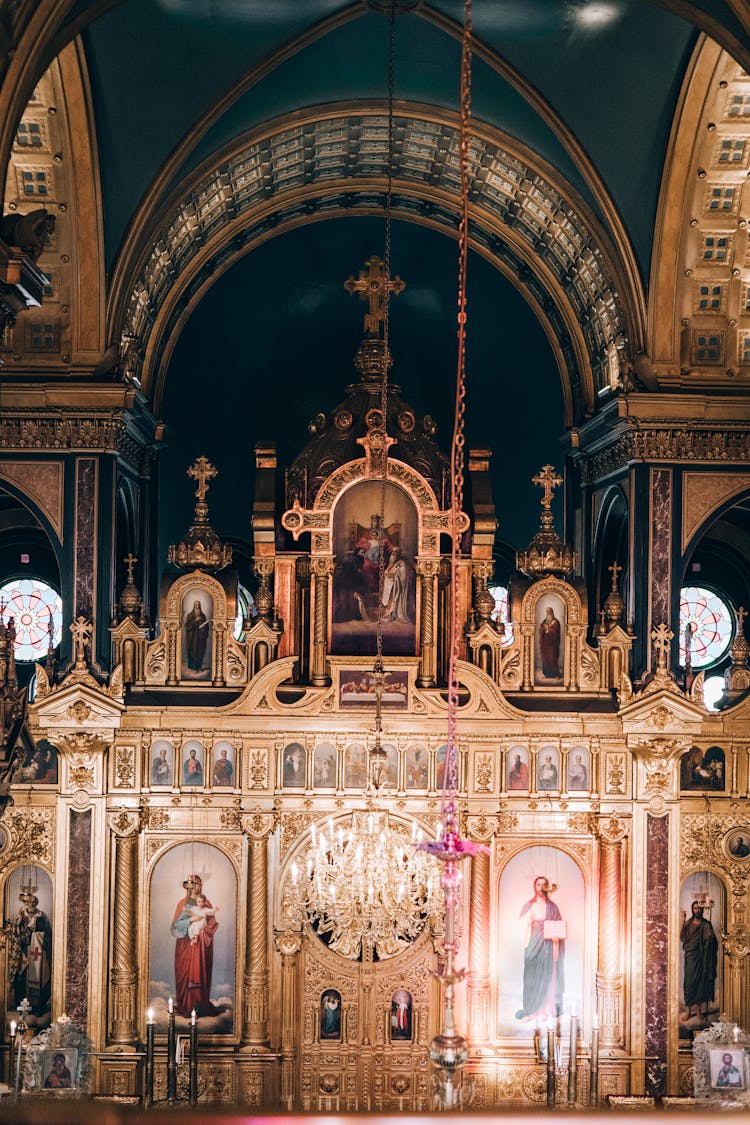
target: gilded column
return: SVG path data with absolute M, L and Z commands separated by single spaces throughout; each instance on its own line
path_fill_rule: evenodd
M 601 1028 L 601 1046 L 616 1047 L 622 1039 L 623 1024 L 623 975 L 621 969 L 621 936 L 623 928 L 622 903 L 622 856 L 623 842 L 627 834 L 627 823 L 616 815 L 612 815 L 599 822 L 600 862 L 599 901 L 599 937 L 598 968 L 596 980 L 597 1004 Z
M 417 559 L 416 568 L 420 583 L 420 664 L 416 683 L 419 688 L 427 688 L 436 686 L 437 655 L 434 614 L 436 581 L 439 569 L 439 560 L 427 559 Z
M 168 625 L 166 642 L 167 644 L 167 674 L 166 684 L 172 686 L 178 684 L 177 673 L 177 627 L 173 625 Z
M 741 1027 L 746 1027 L 750 1012 L 748 1001 L 748 970 L 750 966 L 750 934 L 743 932 L 722 934 L 724 951 L 726 955 L 728 968 L 725 995 L 725 1008 L 728 1020 L 732 1021 Z
M 489 1042 L 490 1035 L 490 856 L 479 852 L 472 857 L 469 927 L 469 970 L 467 984 L 468 1022 L 468 1036 L 471 1042 Z M 488 844 L 494 835 L 495 823 L 493 819 L 482 816 L 468 819 L 468 833 L 471 838 Z
M 281 1107 L 290 1110 L 294 1108 L 294 1072 L 296 1052 L 297 1005 L 296 972 L 296 958 L 301 948 L 301 933 L 289 930 L 276 934 L 276 947 L 282 958 L 281 1003 Z
M 521 691 L 531 691 L 533 686 L 533 665 L 534 635 L 535 629 L 534 625 L 529 625 L 523 624 L 520 629 L 522 640 L 523 664 L 523 677 L 521 685 Z
M 137 853 L 139 817 L 137 812 L 123 810 L 108 817 L 109 826 L 115 838 L 114 922 L 111 988 L 112 999 L 111 1006 L 112 1013 L 111 1040 L 113 1044 L 135 1045 L 138 1036 L 136 1018 L 137 981 L 136 940 Z
M 249 838 L 249 882 L 247 894 L 246 927 L 247 938 L 243 984 L 244 1002 L 242 1047 L 268 1046 L 268 980 L 269 972 L 267 936 L 268 932 L 268 837 L 275 827 L 274 816 L 257 811 L 243 816 L 243 829 Z
M 311 569 L 314 580 L 313 596 L 314 600 L 312 669 L 311 682 L 314 686 L 329 686 L 331 682 L 327 664 L 329 581 L 334 568 L 334 557 L 326 556 L 311 559 Z

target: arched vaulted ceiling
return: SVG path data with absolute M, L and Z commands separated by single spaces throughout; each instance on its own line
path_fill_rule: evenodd
M 76 378 L 136 378 L 158 412 L 174 367 L 175 346 L 189 319 L 200 317 L 203 297 L 238 261 L 269 240 L 325 219 L 328 231 L 342 218 L 383 214 L 387 146 L 384 102 L 389 22 L 381 0 L 136 0 L 18 0 L 0 32 L 0 153 L 20 167 L 27 158 L 18 131 L 46 68 L 74 41 L 81 74 L 76 98 L 66 98 L 68 147 L 45 155 L 58 163 L 59 194 L 45 201 L 90 241 L 89 269 L 59 315 L 89 302 L 97 269 L 107 310 L 89 334 L 99 348 L 47 351 L 45 370 Z M 667 180 L 681 176 L 681 160 L 709 161 L 691 150 L 683 157 L 670 142 L 698 127 L 701 76 L 711 51 L 736 83 L 750 67 L 750 16 L 739 0 L 523 0 L 474 0 L 473 118 L 471 244 L 522 295 L 544 329 L 563 386 L 563 428 L 587 416 L 633 363 L 647 381 L 652 368 L 637 357 L 654 352 L 656 380 L 685 369 L 685 295 L 666 297 L 664 263 L 694 256 L 693 200 L 678 222 Z M 456 126 L 461 0 L 397 0 L 395 76 L 394 214 L 430 236 L 456 233 Z M 99 156 L 94 198 L 82 209 L 66 167 L 75 157 L 76 123 Z M 419 280 L 447 293 L 456 285 L 453 273 Z M 37 362 L 13 339 L 19 375 Z M 675 251 L 669 233 L 681 225 L 688 232 Z M 46 263 L 63 277 L 58 246 Z M 732 349 L 745 340 L 728 326 Z

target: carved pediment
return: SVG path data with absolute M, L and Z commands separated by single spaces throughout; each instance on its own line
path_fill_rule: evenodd
M 621 707 L 620 714 L 623 729 L 630 743 L 630 735 L 658 736 L 678 732 L 688 737 L 698 736 L 706 716 L 705 708 L 680 693 L 671 692 L 668 688 L 663 688 L 652 694 L 635 696 Z
M 69 733 L 82 732 L 95 733 L 118 730 L 125 705 L 98 685 L 95 689 L 87 683 L 76 682 L 49 693 L 29 707 L 30 724 L 48 735 L 64 736 Z

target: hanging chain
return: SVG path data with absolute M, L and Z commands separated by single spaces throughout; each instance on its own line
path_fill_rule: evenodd
M 378 605 L 376 629 L 376 656 L 374 664 L 376 705 L 375 720 L 375 751 L 379 755 L 381 751 L 382 717 L 382 696 L 384 687 L 383 644 L 383 598 L 385 579 L 385 509 L 387 445 L 385 445 L 383 471 L 381 482 L 378 536 L 379 565 L 378 580 Z M 389 17 L 389 37 L 387 81 L 388 115 L 385 220 L 384 273 L 386 280 L 390 279 L 392 219 L 392 190 L 394 147 L 394 88 L 395 66 L 395 0 L 391 1 Z M 390 293 L 386 287 L 383 322 L 383 349 L 380 391 L 380 407 L 383 433 L 387 434 L 388 408 L 388 376 L 390 352 Z
M 448 723 L 446 760 L 441 808 L 444 831 L 457 832 L 458 750 L 456 740 L 457 729 L 459 636 L 461 535 L 459 521 L 463 508 L 464 434 L 466 381 L 467 274 L 469 206 L 469 167 L 470 147 L 472 25 L 471 0 L 465 0 L 460 83 L 460 130 L 459 149 L 460 195 L 459 253 L 457 316 L 458 326 L 458 347 L 454 425 L 451 453 L 451 558 L 450 641 L 448 679 Z

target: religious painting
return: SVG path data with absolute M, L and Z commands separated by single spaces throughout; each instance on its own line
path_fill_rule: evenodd
M 389 788 L 396 788 L 398 785 L 398 761 L 399 755 L 396 747 L 390 744 L 386 744 L 382 747 L 386 754 L 386 783 Z
M 548 594 L 538 599 L 535 609 L 534 676 L 534 685 L 539 686 L 560 687 L 564 682 L 564 667 L 566 624 L 566 604 L 558 594 Z
M 680 763 L 680 787 L 682 791 L 710 790 L 715 791 L 725 791 L 726 782 L 725 753 L 720 747 L 711 746 L 704 752 L 700 747 L 693 747 L 682 756 Z
M 337 755 L 335 747 L 330 744 L 324 743 L 315 747 L 313 758 L 313 787 L 318 788 L 336 788 L 336 777 Z
M 429 750 L 425 744 L 416 744 L 408 747 L 405 756 L 405 789 L 427 790 L 429 781 Z
M 436 753 L 436 779 L 435 783 L 437 789 L 442 789 L 444 785 L 448 745 L 444 745 L 439 747 Z
M 418 550 L 417 514 L 413 503 L 404 491 L 393 483 L 370 480 L 353 486 L 341 496 L 336 505 L 333 522 L 335 565 L 332 586 L 332 616 L 331 649 L 332 653 L 366 655 L 375 654 L 379 618 L 384 654 L 416 655 L 416 576 L 414 563 Z
M 590 776 L 591 771 L 590 762 L 590 753 L 585 747 L 577 746 L 568 751 L 567 762 L 567 788 L 569 792 L 589 792 L 591 787 Z
M 541 792 L 554 792 L 560 789 L 559 771 L 559 753 L 554 746 L 543 746 L 536 754 L 536 789 Z
M 41 1077 L 41 1089 L 46 1092 L 54 1091 L 77 1090 L 79 1084 L 78 1051 L 75 1047 L 57 1047 L 43 1050 L 39 1052 L 38 1061 Z
M 679 1039 L 691 1040 L 695 1032 L 706 1028 L 719 1018 L 721 987 L 720 933 L 722 926 L 724 888 L 715 874 L 700 870 L 683 879 L 680 890 L 680 990 Z
M 722 1046 L 709 1049 L 710 1084 L 713 1089 L 720 1090 L 744 1090 L 747 1084 L 745 1069 L 745 1050 L 736 1047 Z
M 363 789 L 367 786 L 367 770 L 368 760 L 366 747 L 362 744 L 355 744 L 348 747 L 345 752 L 344 779 L 344 788 Z
M 212 657 L 213 598 L 204 590 L 195 589 L 187 592 L 182 601 L 181 637 L 182 643 L 180 678 L 184 680 L 199 682 L 211 681 Z
M 321 996 L 320 1005 L 320 1040 L 341 1040 L 341 995 L 336 989 L 326 989 Z
M 181 782 L 183 787 L 203 787 L 205 783 L 205 775 L 204 768 L 205 754 L 203 745 L 198 740 L 187 740 L 181 750 Z
M 369 705 L 376 706 L 376 676 L 371 670 L 342 670 L 340 674 L 339 687 L 339 699 L 341 707 L 359 707 Z M 384 676 L 381 703 L 384 708 L 399 709 L 406 709 L 408 704 L 408 673 L 405 669 L 396 671 L 385 671 Z
M 153 743 L 150 751 L 151 757 L 149 774 L 151 787 L 172 787 L 174 779 L 174 748 L 171 743 L 160 738 Z
M 195 1009 L 201 1034 L 232 1034 L 234 1029 L 237 904 L 237 879 L 232 863 L 220 849 L 204 843 L 189 842 L 180 844 L 168 850 L 155 864 L 150 880 L 150 966 L 148 1006 L 153 1008 L 157 1031 L 166 1032 L 169 998 L 173 998 L 177 1031 L 189 1031 L 191 1012 Z
M 28 747 L 20 757 L 14 768 L 12 779 L 12 784 L 51 785 L 56 785 L 58 781 L 58 751 L 47 739 L 39 739 L 36 743 Z
M 25 864 L 12 870 L 6 884 L 5 923 L 9 930 L 7 945 L 8 995 L 9 1019 L 18 1019 L 17 1009 L 24 999 L 28 1000 L 31 1009 L 25 1020 L 30 1028 L 41 1029 L 51 1025 L 52 964 L 53 948 L 53 886 L 49 874 L 37 865 Z
M 391 1031 L 391 1040 L 395 1042 L 400 1041 L 412 1041 L 412 1014 L 413 1006 L 411 993 L 404 989 L 398 989 L 392 994 L 390 1023 Z
M 507 757 L 507 790 L 512 791 L 528 792 L 529 788 L 529 758 L 527 749 L 521 746 L 513 746 L 509 751 Z
M 729 833 L 725 841 L 726 847 L 729 854 L 733 859 L 742 860 L 747 859 L 750 855 L 750 829 L 736 829 Z
M 295 742 L 287 745 L 284 749 L 282 759 L 282 780 L 284 788 L 305 788 L 306 760 L 306 754 L 304 746 L 299 743 Z
M 236 752 L 234 746 L 227 741 L 221 741 L 214 744 L 212 757 L 213 763 L 211 777 L 211 783 L 213 787 L 222 787 L 233 788 L 236 784 Z
M 509 860 L 502 871 L 499 888 L 499 911 L 496 923 L 497 974 L 500 983 L 499 1004 L 499 1034 L 532 1038 L 548 1021 L 576 1008 L 582 1010 L 585 919 L 585 891 L 582 873 L 572 857 L 556 847 L 534 845 L 520 851 Z

